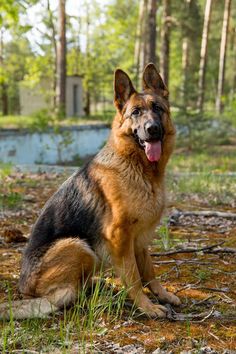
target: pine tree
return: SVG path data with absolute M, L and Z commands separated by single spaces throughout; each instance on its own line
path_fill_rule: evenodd
M 57 96 L 57 108 L 61 115 L 65 117 L 66 103 L 66 12 L 65 10 L 66 0 L 59 0 L 59 28 L 58 32 L 59 36 L 59 40 L 57 46 L 57 88 L 56 92 Z
M 205 81 L 206 66 L 207 58 L 208 38 L 211 14 L 212 0 L 208 0 L 206 1 L 205 12 L 203 29 L 202 38 L 201 48 L 200 59 L 199 73 L 198 92 L 198 98 L 197 107 L 200 112 L 202 112 L 203 108 L 204 101 Z
M 222 102 L 222 98 L 224 87 L 225 66 L 226 62 L 226 55 L 227 43 L 228 33 L 230 14 L 231 0 L 225 0 L 225 3 L 223 21 L 221 38 L 220 53 L 219 63 L 218 84 L 216 102 L 216 109 L 217 113 L 221 113 L 223 109 Z

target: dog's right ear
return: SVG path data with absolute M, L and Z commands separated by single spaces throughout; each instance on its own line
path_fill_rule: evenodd
M 125 104 L 132 94 L 136 92 L 131 81 L 129 77 L 123 70 L 119 69 L 118 68 L 115 72 L 114 77 L 114 103 L 117 109 L 120 111 L 122 110 Z

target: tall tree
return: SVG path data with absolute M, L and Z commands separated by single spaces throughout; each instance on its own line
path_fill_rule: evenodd
M 86 54 L 85 52 L 86 59 L 85 57 L 87 71 L 91 69 L 90 66 L 91 59 L 90 48 L 90 7 L 88 2 L 86 5 Z M 85 82 L 86 95 L 85 108 L 84 107 L 86 116 L 90 116 L 91 106 L 90 108 L 91 102 L 90 83 L 90 75 L 86 75 Z
M 65 116 L 66 104 L 66 11 L 65 7 L 66 3 L 66 0 L 59 0 L 59 28 L 58 30 L 59 38 L 57 46 L 57 91 L 56 89 L 57 97 L 57 107 L 59 111 L 62 116 Z
M 149 1 L 151 0 L 144 0 L 143 7 L 143 11 L 141 27 L 141 38 L 140 51 L 139 70 L 139 80 L 141 83 L 142 77 L 142 73 L 145 66 L 147 62 L 147 47 L 148 35 L 147 37 L 148 31 L 148 24 L 147 20 L 148 2 Z
M 182 83 L 182 95 L 183 103 L 186 104 L 187 102 L 187 90 L 188 92 L 187 85 L 188 81 L 189 65 L 189 33 L 188 22 L 186 26 L 184 26 L 183 32 L 184 32 L 182 44 L 182 76 L 183 74 Z M 184 0 L 185 10 L 188 17 L 190 16 L 190 12 L 191 4 L 193 0 Z
M 160 64 L 160 69 L 162 77 L 164 81 L 168 88 L 169 82 L 169 65 L 170 45 L 170 29 L 171 23 L 170 19 L 171 15 L 171 0 L 163 0 L 163 19 L 161 35 L 161 43 Z
M 1 76 L 1 81 L 0 79 L 1 87 L 1 96 L 2 110 L 2 114 L 4 115 L 8 115 L 8 87 L 7 82 L 4 71 L 5 71 L 4 64 L 4 43 L 3 38 L 4 34 L 4 30 L 5 29 L 1 28 L 0 33 L 0 58 Z
M 226 57 L 227 41 L 229 24 L 230 14 L 231 0 L 225 0 L 224 12 L 223 19 L 222 31 L 221 36 L 220 55 L 219 62 L 218 83 L 217 93 L 216 100 L 216 109 L 217 113 L 221 112 L 223 108 L 222 103 L 222 98 L 224 87 L 225 65 L 226 61 Z
M 140 57 L 141 55 L 141 47 L 143 31 L 143 27 L 145 12 L 145 0 L 140 0 L 139 5 L 139 14 L 138 18 L 136 34 L 135 47 L 134 59 L 135 69 L 136 82 L 136 86 L 138 86 L 141 69 Z
M 139 15 L 137 27 L 137 35 L 135 49 L 135 59 L 136 73 L 137 71 L 136 78 L 136 82 L 141 81 L 142 73 L 145 66 L 148 62 L 156 63 L 156 20 L 157 4 L 157 0 L 141 0 L 139 4 Z
M 212 0 L 208 0 L 206 1 L 205 12 L 203 29 L 201 46 L 200 59 L 199 73 L 198 90 L 198 96 L 197 107 L 200 112 L 202 112 L 203 108 L 204 101 L 205 81 L 206 66 L 207 58 L 208 39 L 210 20 L 211 16 Z
M 147 20 L 148 22 L 148 26 L 147 31 L 148 29 L 147 42 L 147 54 L 146 63 L 151 62 L 156 63 L 156 39 L 157 35 L 156 26 L 157 26 L 156 21 L 157 3 L 157 0 L 148 0 L 148 16 Z
M 48 25 L 50 32 L 49 37 L 50 35 L 50 40 L 52 44 L 53 54 L 54 59 L 54 63 L 53 74 L 54 72 L 53 79 L 53 103 L 54 109 L 56 108 L 56 104 L 57 104 L 56 100 L 57 80 L 57 48 L 56 33 L 56 29 L 55 27 L 53 13 L 50 4 L 50 0 L 47 0 L 47 4 L 48 20 Z

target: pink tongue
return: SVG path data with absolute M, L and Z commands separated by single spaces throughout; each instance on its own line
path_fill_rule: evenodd
M 157 161 L 160 159 L 161 155 L 161 141 L 157 141 L 159 142 L 145 142 L 145 152 L 148 159 L 148 160 L 152 162 Z

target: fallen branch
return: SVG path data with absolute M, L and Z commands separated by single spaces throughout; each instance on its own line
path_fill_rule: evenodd
M 236 248 L 224 247 L 225 248 L 220 247 L 216 249 L 213 249 L 206 253 L 214 254 L 219 253 L 228 253 L 235 254 L 236 252 Z
M 232 291 L 228 288 L 213 288 L 201 286 L 195 286 L 197 287 L 192 287 L 192 289 L 199 289 L 208 291 L 217 292 L 228 293 Z
M 221 245 L 226 242 L 224 241 L 222 241 L 218 243 L 213 245 L 207 246 L 205 246 L 201 248 L 188 248 L 176 250 L 177 249 L 164 252 L 159 252 L 151 253 L 152 256 L 164 256 L 176 254 L 181 253 L 189 253 L 198 252 L 202 252 L 206 253 L 206 251 L 209 251 L 217 247 L 218 253 L 220 252 L 219 249 L 222 249 L 218 247 Z M 236 249 L 231 249 L 230 249 L 232 254 L 232 250 L 234 250 L 235 253 L 236 251 Z
M 199 285 L 198 285 L 201 281 L 200 279 L 197 283 L 193 284 L 188 284 L 181 288 L 176 291 L 175 290 L 175 295 L 176 294 L 183 291 L 184 290 L 188 290 L 193 289 L 197 290 L 198 289 L 209 291 L 215 292 L 228 293 L 232 291 L 228 288 L 214 288 L 206 287 Z
M 178 218 L 181 216 L 196 216 L 213 217 L 220 217 L 230 219 L 235 219 L 236 221 L 236 213 L 223 212 L 215 211 L 211 211 L 206 210 L 202 211 L 178 211 L 174 213 L 169 217 Z
M 196 259 L 188 260 L 190 259 L 186 259 L 182 260 L 169 260 L 159 261 L 155 261 L 152 263 L 157 265 L 166 264 L 173 264 L 173 263 L 177 265 L 178 266 L 182 265 L 183 264 L 197 264 L 206 265 L 210 265 L 213 263 L 211 262 L 202 262 L 198 260 L 200 259 Z
M 215 313 L 214 306 L 209 312 L 193 313 L 189 313 L 187 314 L 183 313 L 179 313 L 175 312 L 171 306 L 167 305 L 166 306 L 169 311 L 168 310 L 167 318 L 175 321 L 197 320 L 197 322 L 202 322 L 204 321 L 213 315 L 214 318 Z

